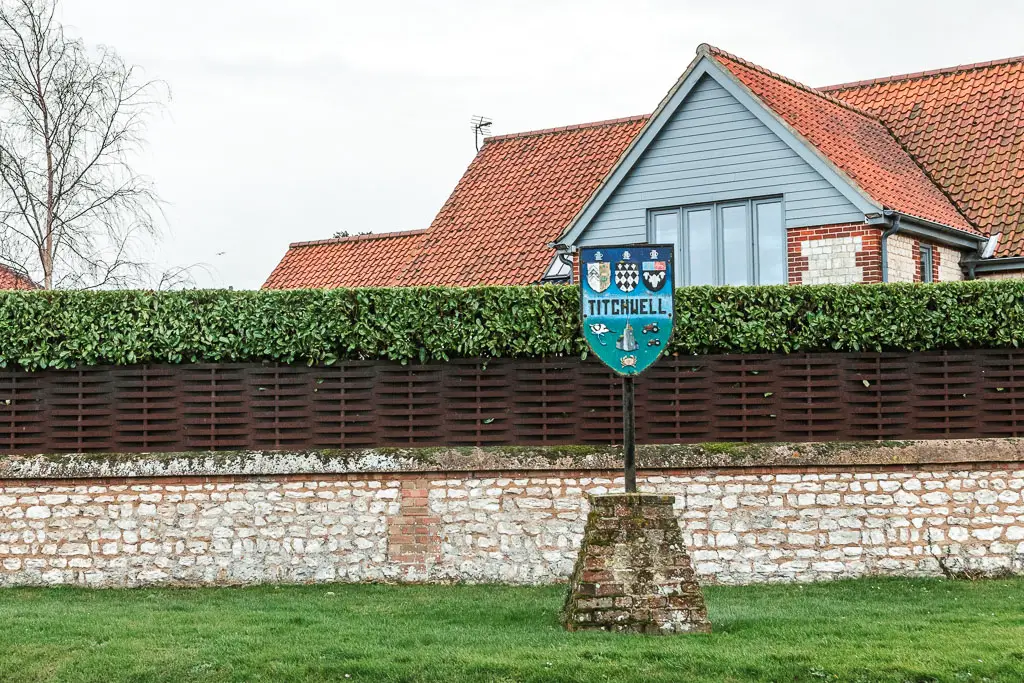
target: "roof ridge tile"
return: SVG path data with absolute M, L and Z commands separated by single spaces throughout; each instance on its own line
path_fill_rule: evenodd
M 619 124 L 639 122 L 650 118 L 650 113 L 632 116 L 557 127 L 489 136 L 483 139 L 485 144 L 529 137 L 575 131 L 590 128 L 595 128 Z
M 958 65 L 930 70 L 885 76 L 876 78 L 822 86 L 817 89 L 821 91 L 847 90 L 875 85 L 905 81 L 921 80 L 934 76 L 955 74 L 1018 63 L 1024 63 L 1024 55 L 1019 56 Z
M 821 98 L 873 121 L 881 121 L 876 116 L 839 98 L 798 81 L 721 49 L 704 42 L 698 49 L 704 48 L 709 54 L 730 60 L 791 86 Z
M 383 233 L 371 233 L 334 238 L 306 241 L 293 242 L 289 244 L 289 248 L 295 248 L 319 246 L 346 242 L 365 241 L 380 239 L 385 239 L 415 235 L 425 233 L 428 229 L 419 229 L 400 231 L 394 231 Z

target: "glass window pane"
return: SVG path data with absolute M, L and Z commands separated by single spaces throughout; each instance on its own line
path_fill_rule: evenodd
M 675 244 L 678 242 L 679 230 L 679 216 L 677 212 L 659 213 L 654 216 L 654 239 L 655 243 L 668 244 Z
M 787 252 L 786 247 L 786 236 L 782 218 L 781 202 L 765 202 L 756 205 L 759 284 L 785 284 Z
M 675 211 L 670 213 L 660 213 L 654 215 L 654 242 L 660 244 L 670 244 L 675 245 L 674 251 L 675 273 L 675 285 L 679 287 L 682 283 L 680 272 L 681 255 L 680 234 L 679 226 L 680 216 L 679 212 Z
M 931 246 L 920 245 L 921 265 L 921 280 L 926 283 L 933 282 L 933 273 L 932 269 L 933 265 L 933 255 Z
M 723 258 L 724 264 L 723 283 L 731 285 L 746 285 L 751 283 L 749 274 L 751 261 L 750 257 L 751 246 L 747 226 L 747 209 L 746 205 L 724 207 L 721 209 Z
M 687 259 L 688 285 L 701 285 L 714 284 L 714 256 L 712 215 L 710 209 L 687 211 L 688 249 Z

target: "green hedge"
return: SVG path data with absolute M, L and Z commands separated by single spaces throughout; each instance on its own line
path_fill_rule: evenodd
M 444 360 L 454 357 L 520 357 L 585 353 L 579 333 L 578 289 L 570 286 L 528 287 L 435 288 L 240 292 L 223 291 L 151 292 L 7 292 L 0 294 L 0 366 L 33 369 L 107 364 L 263 361 L 333 363 L 340 359 Z M 1016 347 L 1024 337 L 1024 282 L 1002 281 L 917 285 L 789 286 L 740 288 L 702 287 L 677 290 L 677 328 L 667 351 L 683 354 L 812 351 L 910 350 L 981 347 Z

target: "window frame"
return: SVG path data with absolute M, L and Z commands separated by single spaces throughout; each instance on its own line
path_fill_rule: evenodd
M 920 253 L 919 264 L 922 283 L 934 283 L 934 278 L 933 270 L 934 268 L 934 247 L 931 245 L 919 243 L 919 255 Z M 925 254 L 927 254 L 927 271 L 925 267 Z
M 789 276 L 787 228 L 785 224 L 785 205 L 783 196 L 760 197 L 653 208 L 647 210 L 647 240 L 653 243 L 665 241 L 657 236 L 656 223 L 658 216 L 675 215 L 676 219 L 675 257 L 677 277 L 676 286 L 691 286 L 689 263 L 690 247 L 689 215 L 693 213 L 706 211 L 710 213 L 712 234 L 712 283 L 723 285 L 725 268 L 723 210 L 732 207 L 744 207 L 746 220 L 745 228 L 748 251 L 747 268 L 748 284 L 759 285 L 761 277 L 760 250 L 760 227 L 757 223 L 757 209 L 761 205 L 778 203 L 781 221 L 783 254 L 782 263 L 782 284 L 788 284 Z

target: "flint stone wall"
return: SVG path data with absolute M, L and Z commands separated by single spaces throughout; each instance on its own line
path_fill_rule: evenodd
M 0 479 L 0 586 L 70 584 L 96 586 L 211 585 L 272 582 L 387 581 L 548 583 L 564 581 L 573 569 L 588 510 L 586 495 L 621 491 L 622 479 L 612 470 L 357 473 L 89 479 Z M 638 478 L 641 492 L 672 495 L 697 576 L 702 582 L 743 583 L 817 580 L 868 575 L 940 575 L 944 569 L 1024 573 L 1024 463 L 994 462 L 969 465 L 943 464 L 736 467 L 719 469 L 667 469 L 642 471 Z

